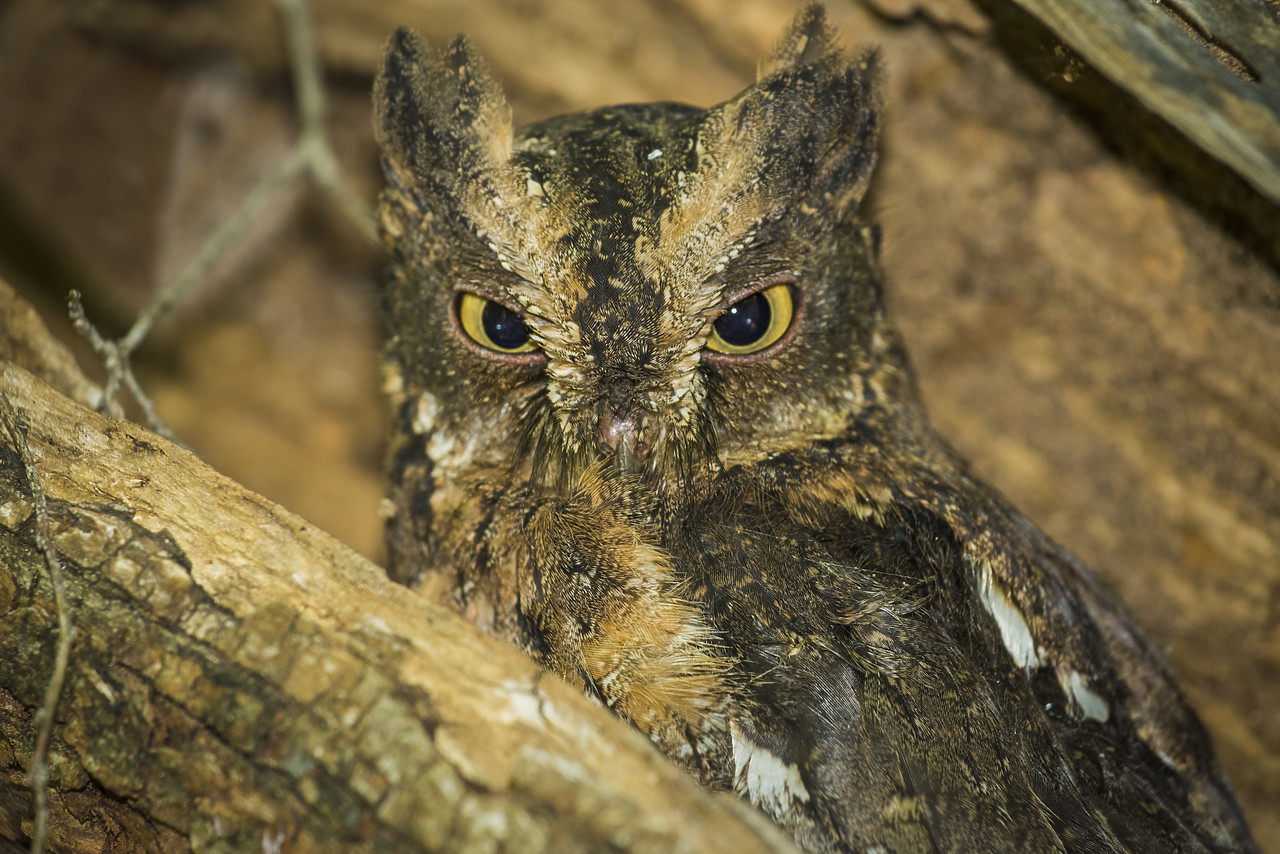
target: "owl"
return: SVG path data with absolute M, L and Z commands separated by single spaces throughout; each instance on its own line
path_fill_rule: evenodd
M 749 89 L 709 110 L 669 103 L 615 106 L 511 128 L 510 110 L 489 70 L 464 38 L 438 53 L 404 29 L 391 38 L 375 88 L 376 126 L 387 178 L 379 219 L 392 260 L 387 285 L 389 387 L 396 415 L 390 462 L 390 571 L 529 655 L 635 726 L 708 789 L 738 792 L 814 852 L 1049 851 L 1256 851 L 1205 733 L 1152 643 L 1089 570 L 976 478 L 929 426 L 902 343 L 884 312 L 877 230 L 859 211 L 877 155 L 881 73 L 876 52 L 844 53 L 819 7 L 802 10 Z

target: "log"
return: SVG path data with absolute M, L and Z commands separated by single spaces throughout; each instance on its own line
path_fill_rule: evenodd
M 1078 0 L 1069 4 L 1047 0 L 1016 0 L 1023 8 L 1119 87 L 1230 168 L 1276 204 L 1280 200 L 1280 15 L 1242 0 L 1160 0 L 1148 3 L 1131 3 L 1120 0 Z
M 791 852 L 794 846 L 754 811 L 731 796 L 706 794 L 632 730 L 521 654 L 386 578 L 383 571 L 322 531 L 210 469 L 191 453 L 142 429 L 87 410 L 10 361 L 0 363 L 0 395 L 20 418 L 48 500 L 52 541 L 63 562 L 75 635 L 67 681 L 57 708 L 50 755 L 52 851 L 466 851 Z M 0 649 L 0 838 L 22 842 L 31 831 L 30 772 L 36 713 L 52 669 L 58 622 L 47 568 L 37 543 L 33 494 L 13 439 L 0 442 Z

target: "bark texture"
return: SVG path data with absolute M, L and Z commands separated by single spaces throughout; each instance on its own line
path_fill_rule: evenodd
M 52 851 L 725 851 L 792 851 L 790 844 L 735 799 L 705 794 L 627 727 L 519 654 L 387 580 L 381 570 L 312 526 L 209 469 L 188 452 L 133 426 L 85 410 L 16 366 L 1 364 L 0 391 L 20 413 L 50 501 L 51 536 L 65 567 L 76 638 L 51 750 Z M 0 649 L 0 836 L 19 842 L 30 829 L 31 797 L 24 778 L 32 759 L 34 715 L 52 668 L 57 621 L 43 556 L 34 543 L 33 499 L 14 447 L 0 445 Z

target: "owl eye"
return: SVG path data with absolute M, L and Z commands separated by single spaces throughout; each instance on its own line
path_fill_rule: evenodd
M 711 350 L 728 355 L 748 355 L 762 351 L 782 338 L 791 325 L 795 313 L 791 287 L 787 284 L 777 284 L 750 294 L 730 305 L 714 322 L 707 345 Z
M 465 334 L 483 348 L 503 354 L 518 354 L 527 353 L 535 350 L 528 328 L 517 313 L 501 304 L 465 291 L 460 296 L 458 307 L 458 320 Z

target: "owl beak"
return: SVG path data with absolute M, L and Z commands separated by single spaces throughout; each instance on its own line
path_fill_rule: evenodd
M 651 448 L 641 437 L 642 427 L 642 415 L 629 411 L 622 412 L 606 411 L 601 416 L 599 424 L 599 443 L 602 451 L 615 457 L 617 464 L 622 471 L 636 474 Z

